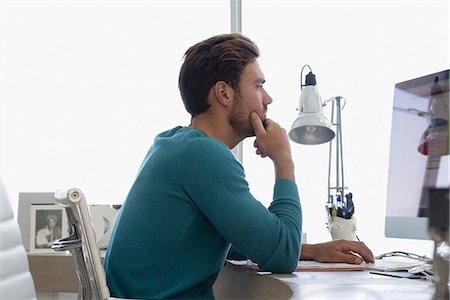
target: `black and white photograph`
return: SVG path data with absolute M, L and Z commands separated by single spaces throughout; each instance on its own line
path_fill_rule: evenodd
M 57 253 L 51 249 L 53 242 L 68 235 L 67 231 L 68 225 L 66 216 L 63 208 L 57 205 L 32 205 L 31 208 L 30 241 L 30 252 L 45 253 Z

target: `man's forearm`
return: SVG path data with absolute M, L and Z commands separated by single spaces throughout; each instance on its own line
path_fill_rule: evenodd
M 295 182 L 295 179 L 294 164 L 291 158 L 290 157 L 281 160 L 281 159 L 275 162 L 274 160 L 275 172 L 275 178 L 276 180 L 285 179 L 289 179 Z

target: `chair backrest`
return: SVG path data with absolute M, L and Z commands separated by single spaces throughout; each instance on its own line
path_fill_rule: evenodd
M 79 299 L 94 299 L 92 300 L 108 299 L 110 295 L 106 280 L 105 272 L 102 265 L 100 252 L 96 240 L 94 228 L 91 222 L 90 213 L 84 195 L 80 189 L 74 188 L 68 190 L 62 189 L 55 192 L 55 199 L 61 206 L 65 208 L 69 223 L 70 233 L 70 237 L 55 241 L 52 247 L 55 251 L 71 251 L 74 261 L 79 283 Z
M 36 299 L 34 283 L 30 272 L 29 271 L 29 266 L 25 249 L 22 243 L 21 233 L 18 224 L 14 218 L 13 210 L 5 187 L 2 179 L 0 176 L 0 299 Z

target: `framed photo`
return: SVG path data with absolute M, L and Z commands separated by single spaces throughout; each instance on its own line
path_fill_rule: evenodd
M 19 195 L 18 220 L 22 236 L 22 242 L 26 250 L 29 251 L 30 249 L 30 243 L 31 211 L 31 205 L 57 205 L 53 192 L 20 192 Z
M 29 242 L 30 248 L 30 253 L 50 253 L 55 254 L 57 253 L 51 247 L 54 241 L 68 236 L 68 221 L 64 208 L 58 205 L 55 204 L 51 205 L 31 205 L 30 212 L 31 219 L 30 220 L 30 238 Z

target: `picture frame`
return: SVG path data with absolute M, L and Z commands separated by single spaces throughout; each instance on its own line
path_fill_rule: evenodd
M 30 251 L 30 237 L 31 213 L 30 213 L 32 205 L 57 205 L 53 192 L 19 192 L 18 215 L 17 219 L 18 221 L 22 236 L 22 243 L 26 251 Z
M 55 254 L 57 253 L 51 247 L 54 241 L 68 236 L 68 220 L 64 208 L 56 204 L 46 204 L 42 205 L 31 205 L 30 210 L 30 238 L 29 242 L 30 248 L 30 253 L 44 253 Z

